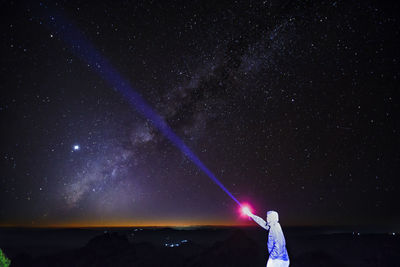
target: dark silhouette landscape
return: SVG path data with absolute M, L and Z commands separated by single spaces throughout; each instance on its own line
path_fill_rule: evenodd
M 267 239 L 266 232 L 254 227 L 200 227 L 198 228 L 123 228 L 101 229 L 97 228 L 81 229 L 29 229 L 7 228 L 1 229 L 0 244 L 2 249 L 11 260 L 11 266 L 174 266 L 178 267 L 188 266 L 192 267 L 209 266 L 265 266 L 268 255 L 266 244 Z M 286 228 L 285 231 L 291 266 L 392 266 L 400 252 L 400 237 L 395 233 L 377 233 L 355 232 L 327 228 Z

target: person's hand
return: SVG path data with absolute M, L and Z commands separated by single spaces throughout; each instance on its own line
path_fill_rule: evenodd
M 251 217 L 252 215 L 252 214 L 249 208 L 248 207 L 244 207 L 242 210 L 244 214 L 245 213 L 247 216 Z

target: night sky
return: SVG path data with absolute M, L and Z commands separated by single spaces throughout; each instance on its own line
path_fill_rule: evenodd
M 71 1 L 47 2 L 31 1 L 1 2 L 1 28 L 0 109 L 1 126 L 0 175 L 0 225 L 50 226 L 63 225 L 171 225 L 252 224 L 239 216 L 237 204 L 212 181 L 141 114 L 89 64 L 74 54 L 59 32 L 47 24 L 53 13 L 61 14 L 74 25 L 168 124 L 239 201 L 251 203 L 257 215 L 264 217 L 267 210 L 278 210 L 282 225 L 376 225 L 387 226 L 400 224 L 400 189 L 397 181 L 400 173 L 399 74 L 399 4 L 380 1 L 275 1 L 97 1 Z

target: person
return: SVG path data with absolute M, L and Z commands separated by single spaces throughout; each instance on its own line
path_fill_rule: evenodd
M 245 213 L 264 229 L 269 230 L 268 239 L 268 245 L 269 257 L 267 263 L 267 267 L 288 267 L 290 262 L 286 247 L 286 243 L 281 226 L 280 226 L 278 213 L 275 211 L 267 211 L 267 222 L 260 217 L 256 215 L 252 214 L 250 210 L 246 209 Z

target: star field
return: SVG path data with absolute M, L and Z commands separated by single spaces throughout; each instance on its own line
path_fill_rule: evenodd
M 94 5 L 82 1 L 34 2 L 11 2 L 2 5 L 1 82 L 0 114 L 2 129 L 0 192 L 0 225 L 132 224 L 246 224 L 236 213 L 236 204 L 156 129 L 94 71 L 98 66 L 88 64 L 76 57 L 57 31 L 47 26 L 42 11 L 63 13 L 134 87 L 233 194 L 238 200 L 251 202 L 261 217 L 268 210 L 277 210 L 286 224 L 297 225 L 352 224 L 395 225 L 399 223 L 399 189 L 397 179 L 400 167 L 398 114 L 399 42 L 398 4 L 375 1 L 205 1 L 181 3 L 177 1 L 98 2 Z

